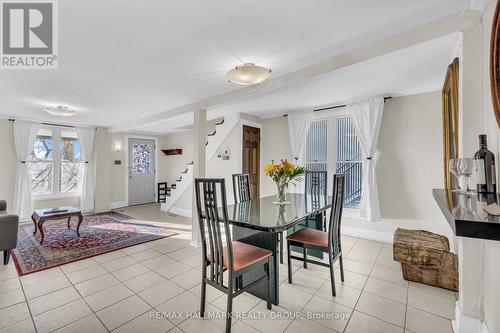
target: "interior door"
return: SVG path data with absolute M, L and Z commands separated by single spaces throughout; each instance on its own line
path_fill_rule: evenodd
M 249 173 L 250 189 L 250 195 L 252 199 L 260 197 L 260 186 L 259 188 L 260 180 L 260 130 L 261 129 L 243 125 L 243 160 L 242 173 Z
M 130 138 L 128 144 L 128 151 L 129 185 L 128 189 L 129 197 L 129 205 L 134 205 L 155 202 L 155 140 Z

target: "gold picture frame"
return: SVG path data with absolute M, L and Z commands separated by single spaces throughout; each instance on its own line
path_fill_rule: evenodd
M 444 183 L 445 189 L 456 189 L 458 184 L 456 179 L 451 173 L 448 168 L 449 160 L 452 159 L 458 158 L 459 144 L 458 136 L 459 106 L 459 59 L 455 58 L 448 68 L 442 91 L 442 109 L 443 131 L 444 173 Z

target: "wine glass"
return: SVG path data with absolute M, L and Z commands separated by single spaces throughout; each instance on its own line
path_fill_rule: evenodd
M 471 195 L 473 192 L 470 188 L 469 183 L 470 177 L 471 177 L 476 173 L 478 169 L 478 165 L 476 160 L 472 158 L 459 158 L 458 161 L 457 168 L 459 172 L 461 175 L 466 177 L 467 187 L 465 194 Z
M 458 159 L 450 159 L 448 164 L 448 168 L 451 173 L 457 178 L 457 189 L 452 189 L 452 191 L 456 191 L 459 192 L 461 191 L 460 187 L 460 183 L 459 178 L 461 175 L 458 169 Z

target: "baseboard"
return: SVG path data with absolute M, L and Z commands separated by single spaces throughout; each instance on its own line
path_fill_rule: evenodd
M 455 320 L 452 320 L 453 333 L 488 333 L 488 329 L 485 322 L 479 319 L 470 317 L 462 313 L 460 309 L 459 303 L 457 300 L 455 308 Z
M 110 209 L 115 209 L 124 207 L 128 206 L 128 202 L 126 201 L 119 201 L 117 202 L 111 202 L 110 205 Z
M 169 212 L 174 214 L 190 218 L 192 218 L 192 211 L 188 209 L 187 209 L 174 206 L 170 208 Z
M 341 226 L 341 234 L 344 235 L 359 238 L 388 243 L 393 244 L 393 233 L 380 231 L 375 230 L 371 229 L 360 228 L 348 226 Z

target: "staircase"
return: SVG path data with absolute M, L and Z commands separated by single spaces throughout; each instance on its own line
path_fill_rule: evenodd
M 206 149 L 206 164 L 212 158 L 234 128 L 235 128 L 239 121 L 239 114 L 235 113 L 224 117 L 222 121 L 216 123 L 215 130 L 211 133 L 207 134 Z M 170 211 L 175 204 L 192 184 L 193 182 L 193 164 L 192 160 L 180 174 L 175 183 L 168 187 L 167 194 L 165 202 L 161 204 L 161 209 L 164 211 Z

